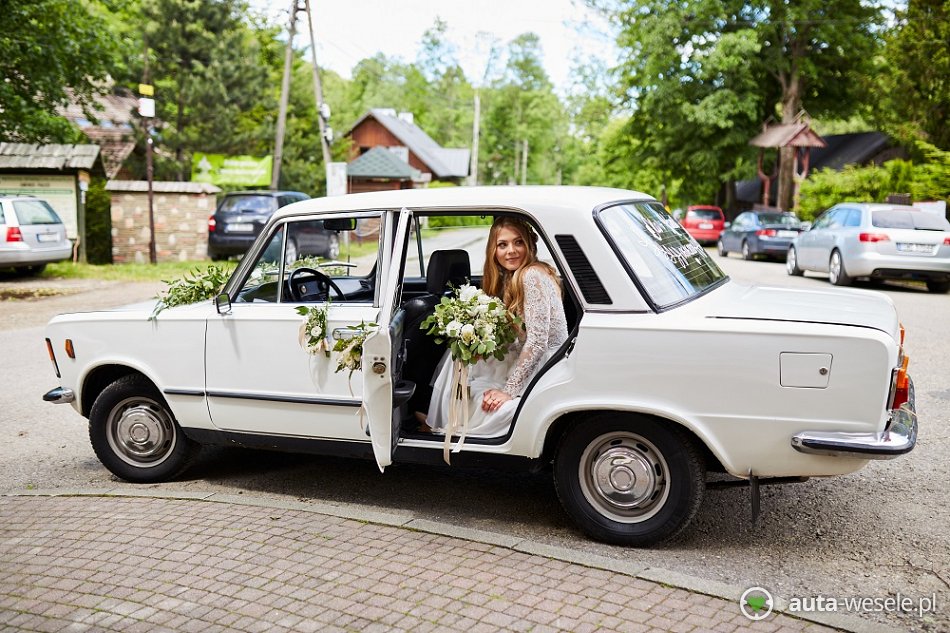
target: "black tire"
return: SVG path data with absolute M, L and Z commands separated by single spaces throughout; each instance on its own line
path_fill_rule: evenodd
M 804 271 L 798 266 L 796 249 L 793 246 L 789 248 L 786 257 L 786 270 L 788 275 L 793 276 L 803 276 Z
M 839 249 L 834 249 L 831 254 L 829 262 L 829 280 L 833 285 L 840 286 L 850 286 L 853 280 L 847 273 Z
M 184 435 L 163 397 L 151 382 L 139 375 L 130 375 L 117 380 L 104 389 L 94 402 L 89 417 L 89 435 L 95 453 L 106 468 L 120 478 L 135 483 L 148 483 L 166 481 L 174 478 L 186 469 L 197 454 L 200 447 Z
M 926 283 L 928 290 L 933 293 L 946 294 L 950 289 L 950 281 L 942 281 L 928 280 Z
M 596 540 L 614 544 L 641 547 L 674 537 L 688 525 L 698 511 L 705 493 L 705 467 L 703 458 L 691 437 L 673 423 L 626 415 L 603 415 L 581 423 L 567 431 L 561 439 L 554 461 L 554 474 L 557 493 L 565 510 L 583 532 Z
M 717 245 L 717 251 L 719 256 L 724 257 L 728 257 L 728 251 L 724 247 L 721 238 L 717 242 L 716 247 Z
M 742 259 L 750 261 L 754 259 L 755 255 L 752 253 L 747 240 L 743 240 L 741 247 L 741 253 Z
M 37 275 L 43 272 L 47 266 L 45 263 L 35 265 L 15 267 L 15 272 L 24 275 Z
M 290 266 L 296 262 L 300 256 L 300 254 L 296 243 L 294 239 L 288 239 L 286 244 L 285 259 L 285 265 Z

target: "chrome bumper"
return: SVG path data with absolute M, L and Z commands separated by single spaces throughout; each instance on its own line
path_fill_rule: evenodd
M 58 404 L 66 404 L 74 402 L 75 398 L 74 392 L 70 389 L 61 387 L 57 387 L 44 394 L 43 399 L 44 401 Z
M 802 453 L 880 460 L 890 459 L 910 452 L 915 446 L 917 438 L 918 424 L 915 407 L 915 393 L 912 380 L 908 376 L 909 384 L 908 401 L 892 412 L 891 422 L 882 433 L 814 432 L 805 431 L 797 434 L 791 438 L 791 446 Z

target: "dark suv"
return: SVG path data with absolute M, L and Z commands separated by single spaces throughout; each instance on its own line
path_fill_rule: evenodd
M 220 260 L 232 255 L 243 254 L 247 252 L 269 219 L 278 208 L 309 198 L 308 194 L 292 191 L 240 191 L 226 194 L 221 200 L 215 212 L 208 220 L 208 255 L 213 260 Z

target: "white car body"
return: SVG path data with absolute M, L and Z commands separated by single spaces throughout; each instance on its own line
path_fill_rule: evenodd
M 892 302 L 883 294 L 856 290 L 809 291 L 744 286 L 723 277 L 704 290 L 660 307 L 648 291 L 663 280 L 634 273 L 622 250 L 643 247 L 644 259 L 668 256 L 709 266 L 713 277 L 722 272 L 673 219 L 659 229 L 679 245 L 660 248 L 640 238 L 624 242 L 606 225 L 606 216 L 627 218 L 616 201 L 636 201 L 644 211 L 663 210 L 653 198 L 637 192 L 598 188 L 520 187 L 396 191 L 307 200 L 279 210 L 225 288 L 231 303 L 219 308 L 211 301 L 166 310 L 150 321 L 151 305 L 54 317 L 46 332 L 63 384 L 45 399 L 69 403 L 96 426 L 113 424 L 108 446 L 128 444 L 118 474 L 135 481 L 154 481 L 176 474 L 154 469 L 163 463 L 149 437 L 179 429 L 193 441 L 375 457 L 381 470 L 394 460 L 441 461 L 443 437 L 401 431 L 394 403 L 393 345 L 386 327 L 416 280 L 399 276 L 405 252 L 413 253 L 410 217 L 431 214 L 518 214 L 533 222 L 561 275 L 568 302 L 574 305 L 568 342 L 528 387 L 509 433 L 501 438 L 469 438 L 452 464 L 497 456 L 537 466 L 555 461 L 556 479 L 577 475 L 581 482 L 557 482 L 567 510 L 590 536 L 641 546 L 676 533 L 691 520 L 703 493 L 681 489 L 679 463 L 693 462 L 692 479 L 707 468 L 752 481 L 838 475 L 858 470 L 870 460 L 893 457 L 913 449 L 917 426 L 912 389 L 902 351 L 903 332 Z M 373 321 L 383 326 L 364 345 L 364 366 L 382 370 L 356 372 L 351 382 L 302 350 L 297 338 L 302 318 L 291 309 L 300 302 L 237 302 L 268 236 L 302 218 L 373 217 L 382 221 L 381 246 L 371 300 L 329 304 L 329 329 Z M 111 385 L 133 372 L 162 395 L 149 397 L 157 404 L 112 414 L 94 412 L 96 400 Z M 585 432 L 606 442 L 599 450 L 577 448 Z M 901 381 L 907 402 L 898 408 L 889 406 Z M 689 498 L 667 517 L 666 499 Z M 565 462 L 576 451 L 590 470 Z M 136 464 L 135 441 L 150 455 Z M 170 427 L 157 410 L 164 404 L 173 420 Z M 359 425 L 361 404 L 371 437 Z M 69 339 L 75 359 L 63 352 Z M 177 434 L 171 442 L 189 442 Z

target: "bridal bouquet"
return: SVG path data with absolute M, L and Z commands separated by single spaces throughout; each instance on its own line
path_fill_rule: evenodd
M 516 339 L 516 325 L 521 321 L 508 311 L 500 299 L 487 295 L 484 291 L 466 283 L 456 289 L 453 297 L 444 297 L 435 308 L 435 312 L 424 320 L 421 325 L 439 343 L 448 341 L 453 360 L 466 365 L 474 364 L 483 358 L 492 357 L 503 360 L 508 348 Z
M 520 319 L 511 313 L 500 300 L 469 284 L 465 284 L 456 289 L 452 297 L 443 297 L 433 313 L 422 322 L 421 327 L 439 343 L 447 342 L 453 361 L 452 397 L 449 404 L 443 456 L 446 463 L 450 463 L 449 456 L 451 439 L 457 432 L 460 438 L 453 452 L 458 452 L 463 445 L 470 418 L 470 390 L 468 382 L 468 367 L 483 359 L 492 358 L 503 360 L 510 346 L 516 339 Z

